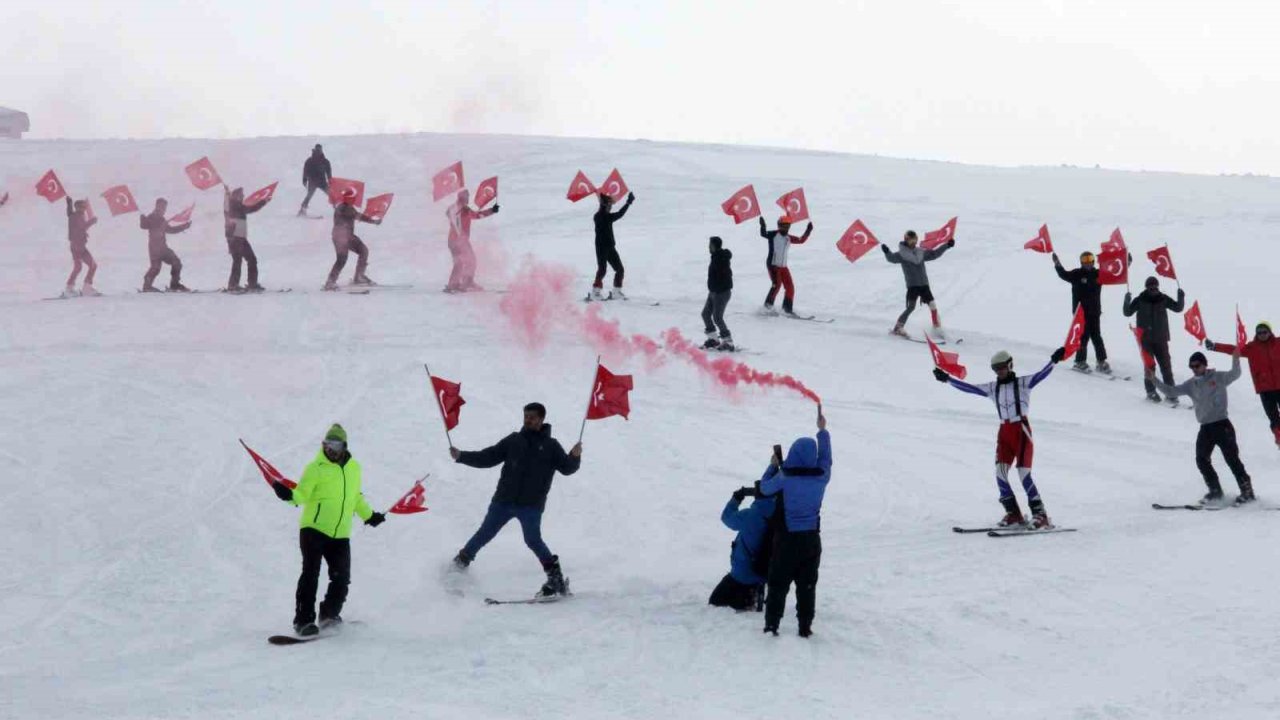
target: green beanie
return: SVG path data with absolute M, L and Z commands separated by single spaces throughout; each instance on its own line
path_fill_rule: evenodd
M 339 423 L 334 423 L 330 428 L 325 436 L 325 440 L 339 440 L 346 444 L 347 441 L 347 434 L 344 428 Z

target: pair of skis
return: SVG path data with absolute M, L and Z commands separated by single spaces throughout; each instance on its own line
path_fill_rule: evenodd
M 967 528 L 957 526 L 953 528 L 953 532 L 960 534 L 973 534 L 984 533 L 989 537 L 1011 537 L 1057 533 L 1076 532 L 1078 529 L 1054 526 L 1038 529 L 1027 526 L 1015 526 Z

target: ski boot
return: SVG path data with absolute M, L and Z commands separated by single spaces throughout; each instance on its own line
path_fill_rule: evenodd
M 1251 503 L 1256 501 L 1250 478 L 1246 477 L 1238 481 L 1240 493 L 1234 502 L 1235 507 Z
M 794 311 L 792 302 L 790 300 L 784 299 L 782 305 L 782 312 L 786 315 L 792 317 L 796 317 L 796 313 Z
M 294 623 L 294 629 L 296 634 L 301 637 L 311 637 L 316 635 L 320 632 L 318 626 L 313 622 L 306 623 Z
M 252 283 L 245 286 L 245 292 L 254 293 L 260 293 L 265 292 L 265 288 L 257 283 Z
M 588 294 L 586 300 L 590 302 L 597 302 L 607 300 L 603 294 L 602 288 L 596 287 L 592 287 Z
M 1112 375 L 1113 371 L 1111 367 L 1107 361 L 1099 361 L 1095 367 L 1095 371 L 1107 375 Z
M 945 330 L 941 325 L 935 324 L 932 328 L 933 337 L 944 342 L 948 340 Z
M 357 286 L 372 286 L 377 284 L 365 274 L 361 274 L 354 277 L 351 284 Z
M 798 636 L 802 638 L 807 638 L 811 637 L 813 633 L 811 628 L 808 624 L 799 626 Z
M 1018 506 L 1016 498 L 1011 497 L 1006 499 L 1002 499 L 1001 502 L 1006 512 L 1005 516 L 998 522 L 996 526 L 1001 528 L 1022 526 L 1026 524 L 1025 519 Z
M 568 581 L 563 575 L 557 556 L 552 556 L 551 560 L 543 565 L 547 575 L 547 579 L 537 594 L 536 598 L 549 598 L 569 594 Z
M 719 339 L 719 344 L 718 349 L 723 352 L 734 352 L 736 349 L 732 339 L 729 335 Z
M 92 283 L 84 283 L 80 292 L 80 295 L 86 297 L 100 297 L 102 294 L 94 288 Z
M 150 284 L 144 284 L 141 291 L 145 293 L 159 293 L 163 291 Z
M 334 281 L 326 281 L 322 289 L 324 291 L 335 291 L 339 290 L 338 284 Z
M 459 571 L 466 570 L 474 558 L 464 550 L 459 551 L 452 561 L 453 569 Z
M 63 292 L 60 295 L 61 298 L 72 298 L 77 297 L 81 294 L 77 291 L 73 285 L 67 285 Z
M 624 301 L 628 299 L 621 287 L 614 287 L 610 292 L 607 299 L 612 300 L 624 300 Z
M 1080 362 L 1076 362 L 1072 365 L 1072 369 L 1079 372 L 1086 374 L 1090 374 L 1092 370 L 1087 362 L 1081 361 Z
M 890 334 L 909 339 L 911 338 L 905 330 L 903 325 L 900 322 L 899 324 L 895 324 L 894 328 L 890 332 Z
M 1162 402 L 1162 399 L 1157 392 L 1152 391 L 1147 394 L 1146 399 L 1153 403 L 1158 403 Z
M 779 636 L 778 635 L 778 625 L 770 625 L 766 624 L 763 630 L 763 634 L 771 634 L 775 637 Z
M 225 292 L 235 294 L 243 293 L 245 291 L 244 287 L 238 284 L 227 284 L 229 285 L 225 288 Z
M 702 347 L 705 350 L 710 350 L 717 349 L 720 345 L 720 341 L 717 334 L 714 330 L 705 331 L 706 339 Z
M 321 617 L 319 620 L 317 625 L 319 630 L 323 631 L 332 628 L 336 628 L 342 625 L 344 620 L 339 616 L 335 616 L 333 617 Z
M 1209 490 L 1200 500 L 1198 504 L 1202 506 L 1209 506 L 1220 505 L 1224 499 L 1224 494 L 1221 488 L 1217 486 L 1212 486 Z
M 762 307 L 760 311 L 762 315 L 769 316 L 777 316 L 778 312 L 771 303 L 765 303 Z
M 191 292 L 191 290 L 180 282 L 175 281 L 170 283 L 168 290 L 170 292 L 185 292 L 183 293 Z

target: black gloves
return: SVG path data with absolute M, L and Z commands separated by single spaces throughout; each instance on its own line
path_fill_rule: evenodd
M 1207 339 L 1204 342 L 1204 347 L 1212 352 L 1215 348 L 1215 343 Z
M 888 256 L 892 253 L 891 252 L 887 245 L 881 243 L 880 246 L 885 255 Z
M 494 214 L 498 213 L 500 209 L 500 205 L 496 204 L 493 207 L 492 211 Z
M 737 489 L 732 495 L 732 497 L 735 502 L 740 503 L 744 500 L 747 495 L 753 492 L 753 488 L 744 488 Z
M 1065 355 L 1065 347 L 1060 347 L 1054 351 L 1051 355 L 1051 359 L 1053 363 L 1060 363 L 1064 359 Z
M 631 203 L 635 201 L 635 196 L 633 192 L 629 192 L 627 199 L 627 203 Z
M 385 514 L 377 512 L 373 512 L 369 519 L 365 521 L 365 524 L 371 527 L 376 527 L 383 523 L 386 519 Z
M 275 493 L 281 500 L 288 502 L 293 500 L 293 493 L 292 489 L 282 483 L 277 482 L 273 482 L 272 486 Z
M 948 240 L 947 244 L 946 244 L 948 248 L 952 248 L 954 247 L 956 242 L 954 237 L 953 239 Z
M 948 382 L 950 378 L 948 374 L 940 368 L 935 367 L 933 370 L 933 374 L 936 380 L 944 383 Z

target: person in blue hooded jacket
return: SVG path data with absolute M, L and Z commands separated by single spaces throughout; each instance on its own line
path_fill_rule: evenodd
M 734 492 L 721 514 L 722 524 L 738 533 L 731 546 L 730 570 L 711 593 L 709 604 L 719 607 L 730 607 L 739 611 L 758 609 L 766 580 L 761 568 L 767 568 L 771 549 L 768 535 L 770 520 L 775 511 L 776 501 L 772 498 L 759 497 L 753 487 L 744 487 Z M 746 508 L 740 507 L 743 501 L 748 495 L 757 498 Z
M 826 421 L 819 404 L 817 422 L 818 432 L 816 438 L 803 437 L 794 441 L 784 461 L 777 454 L 756 487 L 762 497 L 776 497 L 780 507 L 775 511 L 782 516 L 782 524 L 778 527 L 767 580 L 768 589 L 764 632 L 776 635 L 785 608 L 787 595 L 793 582 L 796 586 L 796 608 L 800 636 L 806 638 L 812 635 L 812 622 L 815 614 L 816 586 L 821 555 L 820 516 L 825 491 L 830 479 L 832 456 L 830 435 L 826 429 Z

